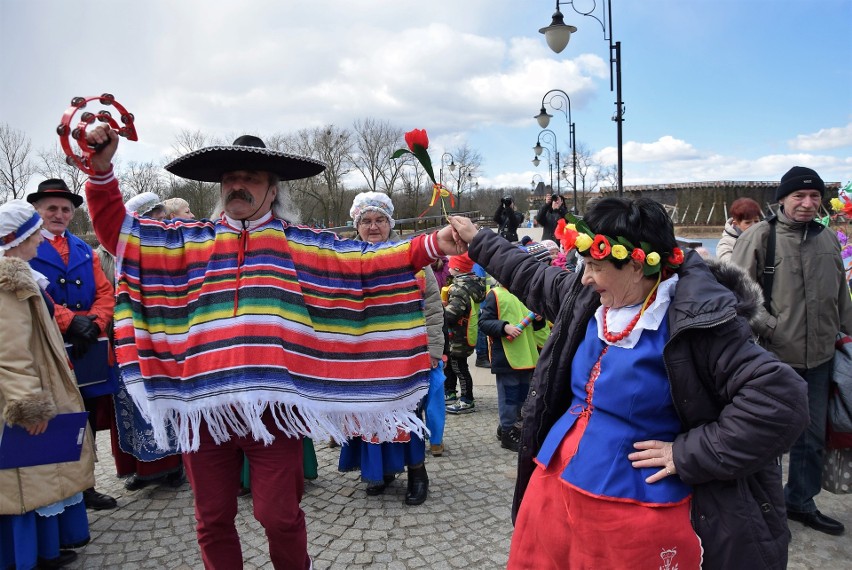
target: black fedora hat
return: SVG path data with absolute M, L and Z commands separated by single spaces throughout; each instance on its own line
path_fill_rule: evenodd
M 76 209 L 83 203 L 83 197 L 70 191 L 66 183 L 62 179 L 52 178 L 41 182 L 38 186 L 37 192 L 27 195 L 27 201 L 32 204 L 44 198 L 56 197 L 70 200 Z
M 264 171 L 274 173 L 281 180 L 292 180 L 310 177 L 320 173 L 326 168 L 326 164 L 314 159 L 269 149 L 260 138 L 250 135 L 243 135 L 235 140 L 232 145 L 207 147 L 189 153 L 166 165 L 165 169 L 178 176 L 192 180 L 208 182 L 220 182 L 224 173 L 239 170 Z

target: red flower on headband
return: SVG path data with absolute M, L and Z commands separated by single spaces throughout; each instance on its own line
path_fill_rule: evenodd
M 404 134 L 404 138 L 406 143 L 411 151 L 416 154 L 415 145 L 418 145 L 424 149 L 428 149 L 429 143 L 428 136 L 425 130 L 419 129 L 414 129 Z
M 640 248 L 634 248 L 631 253 L 631 258 L 643 265 L 645 260 L 646 255 L 644 251 Z
M 672 265 L 678 266 L 683 263 L 684 259 L 683 251 L 679 247 L 674 247 L 672 252 L 668 259 L 668 263 Z
M 611 251 L 611 246 L 605 235 L 597 234 L 594 239 L 590 251 L 592 257 L 598 260 L 601 260 L 607 257 Z

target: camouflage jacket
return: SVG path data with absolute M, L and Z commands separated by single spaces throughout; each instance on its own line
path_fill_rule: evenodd
M 475 347 L 478 328 L 479 304 L 485 299 L 485 283 L 483 279 L 470 272 L 454 276 L 448 290 L 448 302 L 444 310 L 445 318 L 449 334 L 450 356 L 469 356 Z

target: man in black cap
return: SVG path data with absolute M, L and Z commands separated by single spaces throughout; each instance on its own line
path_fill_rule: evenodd
M 32 267 L 46 276 L 50 283 L 46 291 L 56 304 L 54 317 L 67 343 L 71 344 L 72 363 L 79 374 L 83 357 L 112 320 L 115 302 L 113 288 L 101 269 L 99 258 L 89 245 L 66 229 L 83 201 L 81 196 L 71 192 L 63 180 L 54 178 L 41 182 L 36 192 L 29 194 L 27 199 L 38 211 L 44 222 L 41 232 L 45 239 L 38 248 L 37 256 L 29 261 Z M 81 388 L 93 433 L 96 428 L 96 416 L 99 406 L 111 407 L 110 394 L 115 384 L 104 382 L 99 384 Z M 116 508 L 117 504 L 114 498 L 91 488 L 83 492 L 87 508 L 99 510 Z
M 840 252 L 841 248 L 835 233 L 816 221 L 825 191 L 825 184 L 816 172 L 810 168 L 795 166 L 784 175 L 776 191 L 776 198 L 780 207 L 777 215 L 754 225 L 737 239 L 730 261 L 742 267 L 762 285 L 768 302 L 760 310 L 755 331 L 760 337 L 762 345 L 796 370 L 808 383 L 810 424 L 791 449 L 787 483 L 785 489 L 788 518 L 827 534 L 839 535 L 844 532 L 844 524 L 823 514 L 817 509 L 814 498 L 821 490 L 822 468 L 826 437 L 826 420 L 835 338 L 838 331 L 848 334 L 852 331 L 852 303 Z M 774 259 L 769 259 L 767 253 L 774 241 Z
M 420 293 L 415 273 L 445 253 L 459 254 L 464 248 L 451 228 L 395 244 L 372 244 L 339 239 L 332 233 L 295 226 L 285 181 L 313 176 L 325 169 L 323 162 L 266 148 L 259 137 L 245 135 L 228 144 L 193 151 L 165 166 L 176 176 L 221 184 L 215 219 L 158 221 L 126 215 L 111 163 L 119 141 L 115 132 L 102 125 L 87 134 L 89 144 L 106 144 L 91 160 L 95 171 L 85 188 L 95 230 L 104 248 L 115 254 L 119 277 L 115 348 L 128 391 L 151 423 L 158 445 L 180 448 L 195 500 L 198 539 L 205 568 L 242 568 L 242 554 L 235 523 L 242 456 L 249 461 L 255 516 L 265 529 L 273 567 L 297 570 L 310 568 L 305 520 L 299 504 L 304 489 L 301 436 L 342 439 L 355 432 L 390 442 L 400 431 L 423 431 L 413 410 L 426 392 L 430 367 Z M 176 441 L 169 441 L 169 428 L 175 429 Z

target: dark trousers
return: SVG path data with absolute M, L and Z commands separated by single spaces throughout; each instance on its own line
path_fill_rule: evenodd
M 235 519 L 238 509 L 237 499 L 244 455 L 249 461 L 254 515 L 264 528 L 269 544 L 269 552 L 273 568 L 299 570 L 309 568 L 305 518 L 300 506 L 304 488 L 303 457 L 303 445 L 301 439 L 288 437 L 278 430 L 271 415 L 268 411 L 263 418 L 264 425 L 275 435 L 275 440 L 268 446 L 250 436 L 242 437 L 231 434 L 231 439 L 220 444 L 215 443 L 204 421 L 200 430 L 200 446 L 197 452 L 183 454 L 184 466 L 194 493 L 198 540 L 205 568 L 227 570 L 243 568 L 243 559 Z
M 529 390 L 533 369 L 523 370 L 500 371 L 495 373 L 498 393 L 498 411 L 501 428 L 505 431 L 512 428 L 520 417 L 520 412 Z
M 785 489 L 786 506 L 789 510 L 802 513 L 814 512 L 817 508 L 813 498 L 821 491 L 823 456 L 825 451 L 827 411 L 832 368 L 833 362 L 829 361 L 812 369 L 796 370 L 808 383 L 808 400 L 810 417 L 808 426 L 790 449 L 788 479 Z
M 473 392 L 473 383 L 466 356 L 458 356 L 450 355 L 448 359 L 449 365 L 445 370 L 445 392 L 452 392 L 456 390 L 457 382 L 460 387 L 460 399 L 468 403 L 474 401 Z

